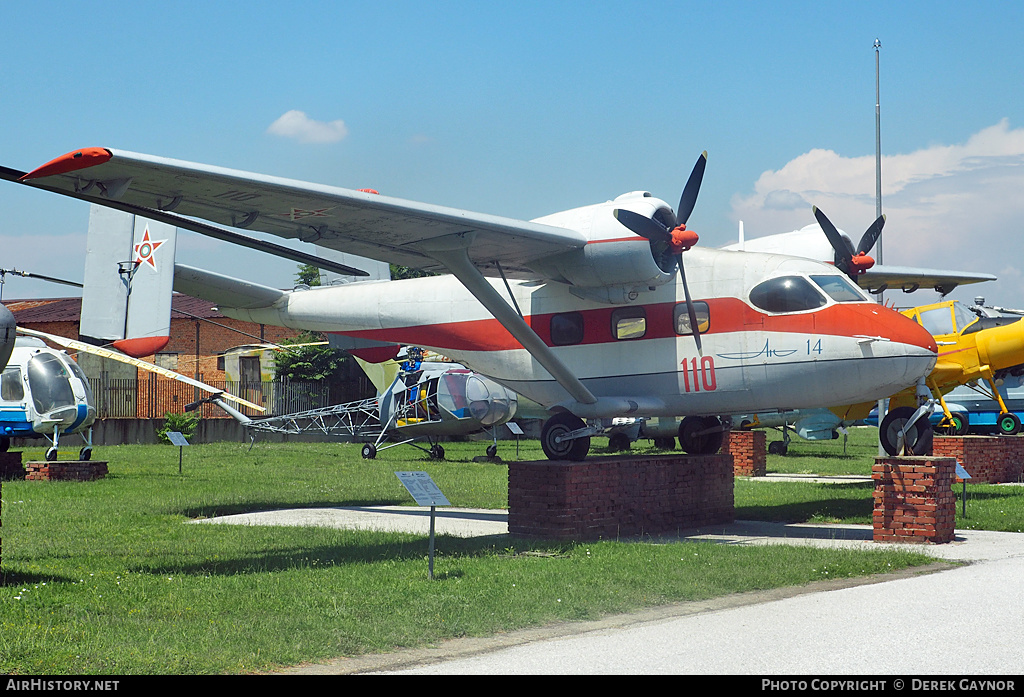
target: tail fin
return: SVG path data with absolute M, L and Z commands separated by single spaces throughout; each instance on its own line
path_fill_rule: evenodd
M 177 229 L 173 226 L 94 204 L 91 207 L 85 264 L 81 324 L 82 340 L 98 343 L 112 343 L 114 347 L 133 357 L 152 355 L 163 348 L 169 340 L 172 285 Z

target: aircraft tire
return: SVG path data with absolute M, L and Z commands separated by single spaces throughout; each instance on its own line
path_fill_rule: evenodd
M 630 441 L 628 436 L 624 433 L 614 433 L 609 438 L 609 449 L 615 451 L 626 451 L 630 449 Z
M 429 454 L 431 459 L 440 460 L 445 460 L 445 452 L 443 447 L 439 444 L 434 444 L 429 450 Z
M 590 438 L 586 437 L 560 442 L 555 441 L 556 437 L 564 435 L 581 428 L 585 428 L 585 422 L 570 412 L 561 412 L 548 419 L 543 426 L 541 436 L 541 444 L 545 454 L 550 460 L 562 460 L 581 461 L 585 459 L 590 447 Z
M 947 435 L 958 436 L 966 435 L 970 429 L 968 419 L 965 415 L 955 412 L 952 416 L 952 424 L 936 426 L 936 432 Z
M 724 439 L 724 434 L 720 420 L 715 417 L 686 416 L 681 422 L 678 429 L 678 437 L 681 448 L 689 454 L 696 455 L 715 454 L 720 450 Z
M 788 447 L 784 441 L 774 441 L 769 444 L 767 450 L 769 454 L 785 456 L 788 451 Z
M 898 435 L 912 417 L 916 410 L 911 407 L 899 407 L 888 412 L 879 429 L 879 437 L 881 445 L 889 456 L 897 456 Z M 908 455 L 923 455 L 925 450 L 930 444 L 930 424 L 927 416 L 922 416 L 908 433 L 906 442 Z
M 1021 428 L 1021 420 L 1013 412 L 1005 412 L 999 415 L 997 423 L 998 430 L 1001 435 L 1014 435 L 1020 432 Z
M 377 452 L 376 447 L 372 444 L 368 443 L 363 445 L 361 453 L 363 459 L 375 459 Z
M 45 456 L 45 461 L 56 461 L 58 452 L 56 448 L 52 447 L 46 451 Z
M 666 450 L 673 450 L 675 447 L 675 438 L 671 436 L 666 437 L 658 437 L 653 440 L 655 448 Z
M 79 455 L 79 461 L 87 461 L 91 460 L 92 452 L 92 448 L 88 446 L 81 448 Z

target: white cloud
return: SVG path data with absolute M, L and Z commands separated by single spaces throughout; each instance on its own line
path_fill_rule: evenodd
M 294 139 L 302 143 L 331 143 L 340 141 L 348 135 L 348 129 L 343 120 L 326 122 L 310 119 L 304 112 L 297 110 L 290 110 L 281 116 L 268 127 L 267 132 L 274 135 Z
M 907 154 L 882 156 L 882 203 L 887 219 L 882 238 L 884 263 L 993 273 L 1000 281 L 961 288 L 955 297 L 970 298 L 977 294 L 985 295 L 991 303 L 1017 307 L 1024 305 L 1024 259 L 1021 232 L 1024 227 L 1024 129 L 1011 129 L 1006 119 L 971 136 L 964 144 L 936 145 Z M 814 222 L 811 205 L 816 205 L 856 242 L 875 216 L 875 155 L 848 158 L 831 151 L 815 149 L 796 158 L 777 171 L 764 172 L 755 183 L 753 194 L 733 196 L 732 217 L 744 221 L 747 239 L 797 229 Z M 906 296 L 898 299 L 899 304 L 931 302 L 931 297 Z

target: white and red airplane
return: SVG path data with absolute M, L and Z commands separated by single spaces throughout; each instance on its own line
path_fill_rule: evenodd
M 681 256 L 697 239 L 684 225 L 695 203 L 707 156 L 699 157 L 675 212 L 668 204 L 643 191 L 527 222 L 401 200 L 368 192 L 326 186 L 109 149 L 89 148 L 66 154 L 26 174 L 3 168 L 4 178 L 203 232 L 211 226 L 190 219 L 266 232 L 364 256 L 451 275 L 382 283 L 369 282 L 287 293 L 198 270 L 185 270 L 188 292 L 217 300 L 226 315 L 391 344 L 412 344 L 436 350 L 545 406 L 551 414 L 542 431 L 542 444 L 549 459 L 584 459 L 592 433 L 583 418 L 687 416 L 679 426 L 680 445 L 690 453 L 716 452 L 721 442 L 724 416 L 755 411 L 870 402 L 921 380 L 937 360 L 934 338 L 914 322 L 875 303 L 835 267 L 790 256 L 696 248 L 686 252 L 691 280 L 688 285 Z

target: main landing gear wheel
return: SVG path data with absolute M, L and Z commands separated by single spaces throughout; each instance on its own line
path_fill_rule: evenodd
M 92 452 L 92 447 L 88 446 L 84 446 L 80 451 L 79 456 L 79 461 L 87 461 L 91 460 Z
M 57 457 L 57 449 L 54 447 L 52 447 L 46 451 L 45 456 L 45 460 L 51 462 L 56 461 Z
M 496 457 L 497 453 L 497 446 L 492 444 L 492 445 L 488 446 L 486 450 L 486 455 L 488 458 L 492 458 Z
M 377 451 L 376 447 L 372 444 L 368 443 L 362 446 L 361 454 L 363 459 L 373 459 L 376 457 Z
M 774 441 L 768 444 L 767 453 L 775 455 L 786 455 L 788 451 L 788 445 L 783 441 Z
M 1014 435 L 1020 432 L 1021 428 L 1021 420 L 1013 413 L 1005 412 L 1000 414 L 997 423 L 999 433 L 1003 435 Z
M 626 451 L 630 449 L 630 441 L 628 435 L 620 432 L 612 434 L 609 438 L 609 449 L 613 451 Z
M 951 420 L 944 420 L 944 423 L 937 426 L 935 430 L 940 434 L 956 436 L 966 435 L 969 430 L 969 422 L 965 415 L 958 413 L 954 413 Z
M 431 459 L 440 460 L 444 460 L 445 456 L 445 452 L 443 447 L 439 444 L 435 444 L 430 447 L 429 451 L 429 455 Z
M 551 460 L 564 460 L 581 461 L 585 459 L 590 447 L 590 436 L 557 442 L 556 439 L 564 436 L 574 431 L 585 427 L 585 422 L 578 417 L 568 412 L 561 412 L 548 419 L 543 426 L 541 436 L 541 445 L 546 456 Z
M 656 448 L 666 450 L 673 450 L 675 447 L 675 438 L 670 436 L 668 437 L 662 437 L 654 438 L 653 443 Z
M 881 424 L 879 434 L 881 445 L 889 456 L 898 456 L 897 446 L 899 434 L 912 417 L 916 410 L 910 407 L 899 407 L 888 412 Z M 927 415 L 921 417 L 907 433 L 905 439 L 905 451 L 907 455 L 924 455 L 930 442 L 930 424 Z
M 721 421 L 716 417 L 687 416 L 681 422 L 678 429 L 678 437 L 681 449 L 690 454 L 697 455 L 715 454 L 719 451 L 723 442 L 724 434 Z

